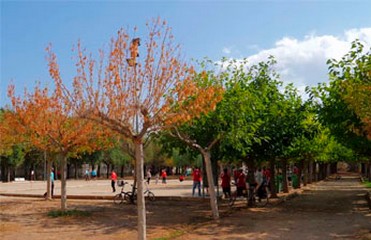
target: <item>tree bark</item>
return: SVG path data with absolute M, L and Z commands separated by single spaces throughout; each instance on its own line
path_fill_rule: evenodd
M 275 159 L 276 158 L 272 157 L 269 162 L 270 164 L 270 169 L 271 177 L 270 182 L 271 196 L 269 197 L 273 198 L 277 198 L 278 196 L 277 197 L 276 181 L 275 176 L 276 178 L 275 167 Z
M 67 170 L 66 172 L 67 164 L 67 159 L 66 154 L 61 154 L 60 156 L 61 160 L 60 158 L 61 167 L 60 165 L 61 179 L 61 209 L 62 211 L 66 211 L 67 207 L 67 201 L 66 184 L 66 178 Z
M 304 176 L 303 181 L 303 185 L 306 186 L 307 186 L 308 180 L 308 162 L 305 158 L 303 161 L 303 172 L 304 170 L 303 174 L 304 172 L 303 178 Z
M 310 185 L 313 181 L 313 164 L 314 166 L 313 161 L 314 160 L 310 160 L 308 168 L 309 172 L 308 174 L 309 178 L 308 177 L 308 182 Z
M 304 160 L 300 160 L 298 168 L 298 177 L 297 175 L 298 179 L 298 188 L 301 188 L 302 181 L 301 177 L 303 172 L 304 164 Z
M 206 150 L 202 151 L 202 156 L 203 154 L 206 170 L 208 183 L 209 187 L 210 203 L 212 209 L 212 213 L 213 217 L 215 220 L 219 219 L 219 214 L 217 200 L 215 189 L 215 186 L 212 172 L 211 155 L 209 151 L 204 151 Z
M 289 191 L 288 187 L 287 174 L 287 159 L 283 159 L 282 162 L 282 167 L 283 183 L 283 191 L 284 193 L 288 193 Z
M 47 179 L 47 190 L 46 188 L 47 192 L 46 190 L 47 194 L 47 199 L 50 200 L 52 199 L 51 194 L 51 182 L 50 177 L 51 169 L 51 165 L 52 165 L 50 161 L 47 161 L 46 164 L 47 164 L 46 169 L 47 167 L 46 181 Z
M 134 141 L 135 143 L 135 149 L 136 167 L 135 172 L 136 170 L 137 192 L 137 207 L 138 223 L 137 221 L 138 227 L 138 239 L 141 240 L 145 240 L 146 238 L 146 210 L 145 206 L 144 189 L 144 176 L 143 169 L 144 165 L 143 148 L 143 143 Z

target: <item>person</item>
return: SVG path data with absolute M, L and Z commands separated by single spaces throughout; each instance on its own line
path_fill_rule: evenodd
M 231 195 L 231 188 L 230 181 L 231 179 L 227 168 L 225 168 L 224 167 L 223 172 L 220 177 L 221 177 L 221 185 L 223 192 L 225 198 L 229 198 Z
M 50 174 L 51 191 L 51 198 L 53 198 L 54 192 L 54 181 L 55 179 L 54 168 L 52 168 Z
M 147 182 L 149 185 L 151 178 L 151 169 L 149 168 L 146 173 Z
M 201 174 L 200 170 L 196 167 L 194 170 L 192 176 L 193 174 L 193 183 L 192 196 L 194 196 L 196 187 L 198 190 L 198 196 L 201 196 Z
M 236 185 L 237 189 L 237 194 L 238 198 L 239 196 L 243 196 L 243 191 L 246 190 L 246 175 L 244 173 L 242 167 L 241 169 L 240 167 L 239 172 Z
M 186 179 L 185 178 L 184 175 L 180 175 L 179 177 L 179 181 L 182 182 Z
M 95 169 L 93 169 L 91 173 L 92 179 L 94 179 L 95 180 L 97 176 L 97 174 Z
M 117 175 L 115 171 L 113 169 L 111 172 L 111 186 L 114 193 L 116 190 L 115 186 L 117 179 Z
M 263 174 L 261 168 L 258 168 L 256 172 L 255 173 L 255 180 L 256 184 L 255 191 L 257 191 L 259 197 L 261 197 L 263 188 L 262 189 L 263 185 Z
M 162 181 L 163 184 L 166 184 L 167 174 L 166 170 L 164 168 L 161 173 Z
M 262 172 L 263 176 L 263 179 L 265 182 L 267 186 L 269 186 L 271 175 L 270 170 L 268 168 L 264 167 L 263 168 L 263 174 Z
M 159 171 L 157 170 L 155 177 L 155 184 L 158 184 L 159 179 L 160 175 Z
M 89 171 L 88 167 L 85 171 L 85 180 L 88 181 L 89 179 Z

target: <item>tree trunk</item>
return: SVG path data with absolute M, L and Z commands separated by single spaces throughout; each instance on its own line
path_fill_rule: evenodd
M 51 183 L 50 176 L 52 165 L 50 161 L 46 161 L 46 163 L 47 173 L 50 173 L 48 174 L 46 174 L 47 186 L 46 192 L 47 194 L 47 199 L 50 200 L 52 199 L 51 194 Z
M 202 156 L 203 154 L 206 170 L 208 183 L 209 187 L 210 203 L 212 209 L 212 213 L 213 217 L 215 220 L 219 219 L 219 214 L 217 200 L 215 189 L 215 186 L 212 171 L 211 156 L 209 151 L 204 151 L 206 150 L 202 151 Z
M 287 159 L 283 159 L 282 162 L 282 167 L 283 183 L 283 191 L 284 193 L 288 193 L 289 191 L 288 187 L 287 174 Z
M 11 182 L 11 168 L 8 164 L 7 178 L 7 182 Z
M 124 178 L 124 165 L 121 165 L 121 169 L 120 173 L 121 171 L 120 176 L 122 178 Z
M 6 177 L 4 176 L 6 176 L 5 172 L 6 174 L 6 165 L 5 163 L 6 159 L 0 156 L 1 170 L 1 180 L 2 182 L 6 182 Z
M 67 200 L 66 185 L 67 163 L 67 159 L 66 154 L 61 154 L 60 157 L 61 157 L 60 161 L 61 165 L 60 167 L 61 177 L 61 210 L 64 211 L 67 209 Z
M 138 223 L 137 221 L 138 227 L 138 239 L 141 240 L 145 240 L 146 238 L 146 210 L 145 206 L 144 189 L 144 176 L 143 169 L 144 165 L 143 148 L 143 143 L 141 142 L 135 142 L 135 146 L 136 170 L 137 192 L 137 207 Z
M 78 170 L 77 161 L 75 161 L 74 166 L 74 171 L 75 169 L 74 174 L 74 179 L 76 179 L 77 181 L 78 177 Z
M 308 168 L 309 172 L 308 173 L 309 179 L 308 177 L 308 182 L 310 185 L 313 181 L 313 160 L 310 160 Z
M 302 180 L 301 178 L 302 176 L 304 165 L 304 160 L 300 160 L 298 167 L 298 177 L 297 175 L 298 179 L 298 188 L 301 188 Z
M 71 164 L 68 164 L 67 162 L 67 168 L 66 166 L 67 171 L 66 175 L 66 179 L 69 179 L 70 177 L 70 173 L 71 169 L 69 168 L 71 168 Z
M 304 159 L 303 162 L 303 174 L 304 172 L 303 179 L 303 185 L 306 186 L 307 186 L 308 180 L 308 161 Z
M 269 162 L 270 162 L 270 169 L 271 177 L 269 185 L 270 183 L 271 198 L 277 198 L 278 196 L 277 197 L 276 181 L 275 176 L 276 178 L 275 167 L 275 159 L 276 158 L 272 157 Z
M 326 163 L 326 178 L 330 176 L 331 174 L 331 164 L 330 163 Z

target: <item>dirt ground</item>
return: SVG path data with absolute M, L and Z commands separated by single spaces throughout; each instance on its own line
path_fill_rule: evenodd
M 220 206 L 221 219 L 217 222 L 212 220 L 208 201 L 182 201 L 158 200 L 147 204 L 147 239 L 154 239 L 257 239 L 371 239 L 371 213 L 364 198 L 365 190 L 354 176 L 345 176 L 340 180 L 329 180 L 313 185 L 308 189 L 300 192 L 296 197 L 278 201 L 274 201 L 264 208 L 247 208 L 244 203 L 239 203 L 231 209 L 223 202 Z M 91 213 L 90 217 L 83 216 L 51 218 L 47 216 L 48 211 L 60 209 L 60 200 L 47 201 L 39 199 L 0 197 L 0 239 L 23 240 L 46 239 L 66 239 L 70 240 L 85 239 L 97 240 L 132 239 L 137 239 L 136 224 L 136 207 L 132 205 L 115 205 L 110 201 L 76 200 L 68 200 L 68 209 L 74 209 L 86 211 Z

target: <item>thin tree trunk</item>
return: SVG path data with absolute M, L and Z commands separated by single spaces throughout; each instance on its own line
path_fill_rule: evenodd
M 121 165 L 121 170 L 120 173 L 121 171 L 120 176 L 122 179 L 124 176 L 124 165 Z
M 326 178 L 330 176 L 331 172 L 331 164 L 330 163 L 326 163 Z
M 308 181 L 309 184 L 313 183 L 313 160 L 310 160 L 308 168 L 309 171 L 308 176 L 309 176 Z
M 11 168 L 8 164 L 7 178 L 7 182 L 11 182 Z
M 61 154 L 61 160 L 60 158 L 61 167 L 60 165 L 61 179 L 61 210 L 64 211 L 67 209 L 67 201 L 66 184 L 66 178 L 67 170 L 66 172 L 67 164 L 67 158 L 65 154 Z
M 145 240 L 146 238 L 146 211 L 144 193 L 144 176 L 143 169 L 144 165 L 143 148 L 143 143 L 139 142 L 135 142 L 135 148 L 136 168 L 137 192 L 137 207 L 138 223 L 137 221 L 138 227 L 138 239 L 141 240 Z
M 300 160 L 298 168 L 298 177 L 297 175 L 298 179 L 298 188 L 301 188 L 302 181 L 301 178 L 303 172 L 304 164 L 304 160 Z
M 202 151 L 202 156 L 203 154 L 206 170 L 208 183 L 209 187 L 210 203 L 212 209 L 212 213 L 213 217 L 215 220 L 219 219 L 219 214 L 217 200 L 216 196 L 214 180 L 213 178 L 211 160 L 211 156 L 209 151 Z
M 77 161 L 75 161 L 74 166 L 74 171 L 75 169 L 74 173 L 74 177 L 77 181 L 78 177 L 78 170 Z
M 307 186 L 308 180 L 308 162 L 307 160 L 303 160 L 303 174 L 304 172 L 303 178 L 304 176 L 303 181 L 303 185 L 306 186 Z
M 270 181 L 269 185 L 270 183 L 271 198 L 277 198 L 277 190 L 275 184 L 276 186 L 276 181 L 275 176 L 276 178 L 275 167 L 275 162 L 276 162 L 274 157 L 272 157 L 269 162 L 270 164 L 270 170 L 271 176 Z
M 283 183 L 283 191 L 284 193 L 288 193 L 289 191 L 288 187 L 287 174 L 287 161 L 288 160 L 284 159 L 282 161 L 282 167 Z
M 46 161 L 47 175 L 46 173 L 47 187 L 46 191 L 47 193 L 47 199 L 50 200 L 52 199 L 51 194 L 51 183 L 50 176 L 52 165 L 50 161 Z

